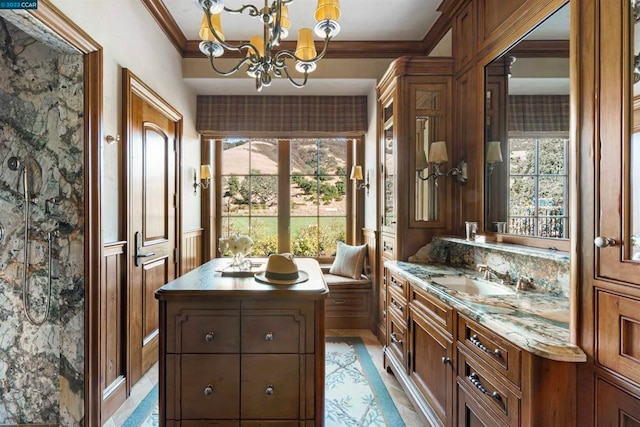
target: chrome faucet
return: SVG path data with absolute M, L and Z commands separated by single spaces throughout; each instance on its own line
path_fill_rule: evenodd
M 477 267 L 479 272 L 483 272 L 483 278 L 486 280 L 491 280 L 492 277 L 494 277 L 501 282 L 506 285 L 513 285 L 514 281 L 511 276 L 508 272 L 502 273 L 498 272 L 486 264 L 478 264 Z

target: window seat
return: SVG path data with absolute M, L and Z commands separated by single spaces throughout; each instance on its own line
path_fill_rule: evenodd
M 325 281 L 329 289 L 329 295 L 326 300 L 325 309 L 325 326 L 329 329 L 369 329 L 371 326 L 371 301 L 372 283 L 369 277 L 363 274 L 360 279 L 354 279 L 346 277 L 335 275 L 329 273 L 330 266 L 321 266 Z

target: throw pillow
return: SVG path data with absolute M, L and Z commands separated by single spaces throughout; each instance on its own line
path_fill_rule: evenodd
M 328 273 L 354 279 L 358 279 L 360 278 L 364 268 L 364 262 L 366 254 L 366 244 L 357 246 L 348 245 L 338 240 L 335 259 Z

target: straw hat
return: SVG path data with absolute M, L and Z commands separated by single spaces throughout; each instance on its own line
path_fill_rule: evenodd
M 255 278 L 259 281 L 271 284 L 278 284 L 289 285 L 303 282 L 308 280 L 308 274 L 304 271 L 299 271 L 291 253 L 284 253 L 282 254 L 274 254 L 269 256 L 265 272 L 260 272 L 255 274 Z

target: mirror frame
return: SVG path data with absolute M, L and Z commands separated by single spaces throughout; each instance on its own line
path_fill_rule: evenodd
M 575 19 L 574 11 L 576 0 L 571 4 L 570 0 L 551 0 L 546 6 L 532 14 L 531 18 L 513 30 L 509 36 L 501 37 L 498 41 L 479 53 L 479 59 L 476 64 L 478 95 L 477 105 L 478 110 L 476 155 L 475 166 L 480 173 L 482 184 L 479 190 L 482 194 L 481 201 L 481 209 L 477 212 L 481 215 L 480 228 L 484 234 L 496 236 L 498 242 L 510 243 L 541 248 L 554 249 L 569 252 L 572 238 L 566 239 L 548 238 L 509 234 L 503 234 L 488 230 L 485 220 L 485 196 L 486 192 L 485 159 L 485 141 L 486 127 L 485 100 L 486 88 L 485 69 L 490 63 L 499 58 L 513 48 L 537 27 L 565 5 L 570 4 L 570 20 L 573 27 Z M 569 165 L 577 165 L 578 158 L 577 147 L 577 113 L 576 108 L 577 68 L 575 30 L 573 30 L 570 39 L 570 124 L 568 155 Z M 569 191 L 568 207 L 569 211 L 569 236 L 573 235 L 576 225 L 575 215 L 572 215 L 578 205 L 577 191 Z M 568 180 L 570 189 L 578 189 L 576 167 L 570 167 L 568 171 Z

